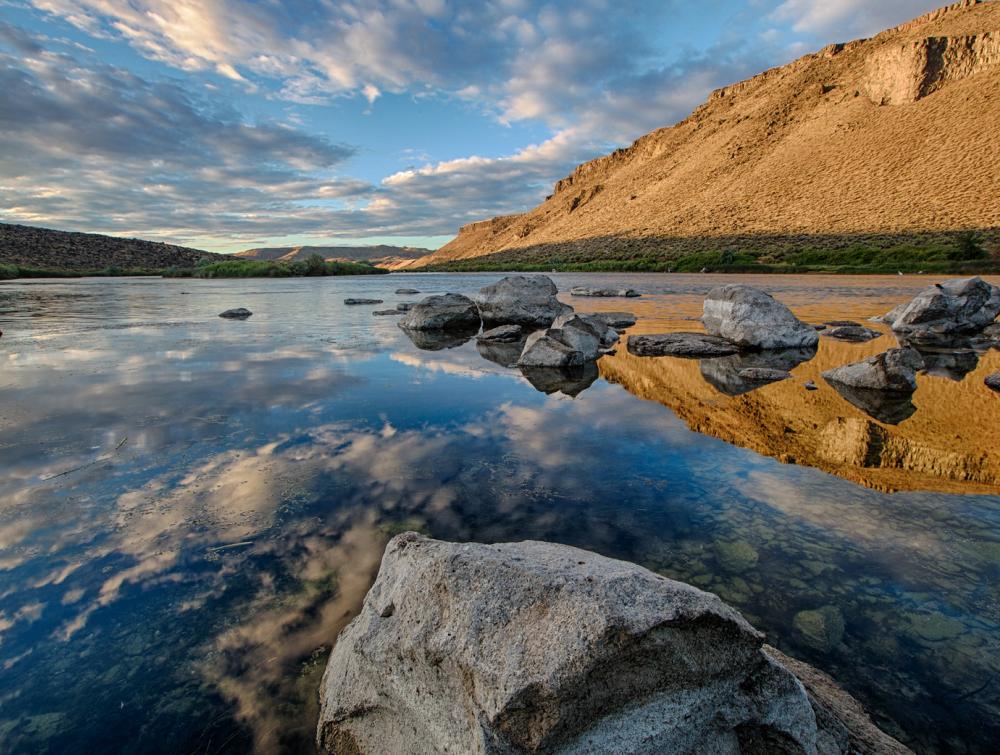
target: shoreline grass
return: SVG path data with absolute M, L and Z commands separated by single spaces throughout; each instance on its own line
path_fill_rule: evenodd
M 201 264 L 193 268 L 183 268 L 171 267 L 163 269 L 128 268 L 108 267 L 97 270 L 67 270 L 45 269 L 13 264 L 0 263 L 0 280 L 53 278 L 120 277 L 207 278 L 257 278 L 314 277 L 389 274 L 387 270 L 363 263 L 327 262 L 317 255 L 304 261 L 288 263 L 247 260 L 226 260 Z

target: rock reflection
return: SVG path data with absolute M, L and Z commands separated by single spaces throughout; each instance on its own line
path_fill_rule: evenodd
M 417 348 L 427 351 L 439 351 L 457 348 L 465 344 L 477 334 L 478 328 L 453 329 L 449 330 L 415 330 L 404 328 L 400 328 Z
M 522 367 L 521 372 L 532 386 L 537 390 L 546 394 L 561 393 L 570 397 L 576 397 L 593 384 L 599 376 L 599 371 L 596 363 L 590 362 L 579 367 L 567 368 L 554 368 Z
M 916 347 L 925 365 L 924 373 L 935 376 L 946 378 L 959 383 L 969 374 L 976 370 L 979 362 L 979 354 L 975 351 L 970 349 L 952 350 L 938 350 Z
M 846 400 L 869 416 L 885 424 L 897 425 L 910 418 L 916 411 L 916 407 L 912 402 L 912 394 L 889 391 L 863 389 L 849 386 L 836 382 L 827 381 L 829 385 Z
M 740 375 L 741 371 L 751 368 L 763 368 L 784 371 L 789 371 L 815 357 L 817 348 L 806 349 L 789 349 L 748 352 L 700 361 L 700 370 L 706 381 L 718 390 L 728 396 L 738 396 L 758 389 L 773 382 L 778 382 L 781 378 L 762 379 L 758 378 L 750 379 Z
M 525 340 L 510 342 L 488 341 L 477 341 L 476 347 L 479 354 L 485 359 L 506 368 L 514 368 L 523 350 Z

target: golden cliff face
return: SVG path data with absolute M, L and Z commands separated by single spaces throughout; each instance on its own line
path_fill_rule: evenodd
M 767 247 L 771 236 L 795 244 L 796 239 L 939 233 L 978 227 L 993 246 L 1000 240 L 1000 151 L 995 149 L 995 124 L 1000 121 L 1000 3 L 959 3 L 867 40 L 835 45 L 716 92 L 684 121 L 642 136 L 633 145 L 582 165 L 556 185 L 551 197 L 529 212 L 466 225 L 456 239 L 414 266 L 505 252 L 527 262 L 534 252 L 578 253 L 589 260 L 607 256 L 609 245 L 624 253 L 670 258 L 682 252 L 716 250 L 721 242 L 742 248 Z
M 992 350 L 978 357 L 942 357 L 933 368 L 934 374 L 921 374 L 912 402 L 916 412 L 896 425 L 880 422 L 847 401 L 822 379 L 821 371 L 866 358 L 898 345 L 885 326 L 875 325 L 886 334 L 865 344 L 846 343 L 823 337 L 815 357 L 792 368 L 793 379 L 775 383 L 736 396 L 726 394 L 735 387 L 725 381 L 736 374 L 721 360 L 637 357 L 627 352 L 623 342 L 616 355 L 603 358 L 599 363 L 601 375 L 639 397 L 667 406 L 694 430 L 787 462 L 811 466 L 881 491 L 920 490 L 959 493 L 1000 493 L 1000 397 L 984 386 L 985 376 L 1000 369 L 1000 352 Z M 640 299 L 633 309 L 641 318 L 629 334 L 702 329 L 700 323 L 685 319 L 700 315 L 700 296 Z M 846 317 L 860 322 L 883 311 L 869 300 L 855 306 L 841 299 L 834 304 L 789 301 L 782 297 L 805 321 L 817 323 Z M 803 386 L 810 379 L 818 386 L 813 392 Z

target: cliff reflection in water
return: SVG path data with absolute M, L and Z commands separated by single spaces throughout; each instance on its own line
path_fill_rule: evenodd
M 1000 422 L 987 420 L 998 416 L 997 398 L 982 384 L 985 376 L 1000 369 L 1000 352 L 936 354 L 927 373 L 918 375 L 918 389 L 912 397 L 830 386 L 819 374 L 825 370 L 865 358 L 897 345 L 890 335 L 865 344 L 840 343 L 823 337 L 814 359 L 805 353 L 754 354 L 699 361 L 670 358 L 635 357 L 624 350 L 599 362 L 602 377 L 638 396 L 667 406 L 695 430 L 787 462 L 812 466 L 878 490 L 927 490 L 945 492 L 1000 492 Z M 739 378 L 739 370 L 751 365 L 791 369 L 795 378 L 762 386 Z M 808 392 L 803 384 L 811 379 L 818 389 Z

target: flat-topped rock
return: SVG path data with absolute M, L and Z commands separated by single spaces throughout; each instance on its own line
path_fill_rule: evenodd
M 229 319 L 239 319 L 244 320 L 252 316 L 252 312 L 245 308 L 235 308 L 226 310 L 219 314 L 219 317 Z
M 843 325 L 832 327 L 823 331 L 822 336 L 844 341 L 861 343 L 879 338 L 882 334 L 876 330 L 855 324 L 856 325 Z
M 323 679 L 317 741 L 323 753 L 469 753 L 515 755 L 530 753 L 822 753 L 826 755 L 853 752 L 872 723 L 838 716 L 839 707 L 810 696 L 796 676 L 763 646 L 763 636 L 716 596 L 627 563 L 563 545 L 535 542 L 488 545 L 447 543 L 404 532 L 389 542 L 377 577 L 359 613 L 337 639 Z M 906 752 L 884 734 L 867 753 Z
M 520 340 L 523 336 L 523 329 L 518 325 L 504 325 L 485 331 L 477 337 L 480 342 L 515 342 Z
M 572 296 L 583 297 L 590 297 L 613 298 L 619 297 L 626 298 L 632 298 L 641 297 L 640 293 L 630 288 L 586 287 L 573 287 L 570 292 Z
M 482 288 L 475 298 L 483 321 L 489 324 L 514 324 L 530 327 L 548 327 L 558 316 L 572 311 L 572 307 L 558 301 L 556 295 L 558 290 L 551 279 L 543 275 L 522 276 L 518 275 L 506 277 L 495 283 Z
M 400 295 L 413 295 L 418 294 L 421 292 L 415 289 L 409 288 L 400 288 L 395 291 L 395 294 Z
M 901 349 L 892 349 L 864 360 L 823 372 L 822 376 L 829 382 L 858 389 L 904 393 L 912 393 L 916 387 L 916 371 L 924 368 L 924 362 L 917 350 L 906 348 Z
M 627 347 L 629 352 L 638 356 L 670 356 L 692 358 L 715 357 L 735 354 L 739 352 L 739 347 L 723 338 L 703 333 L 687 332 L 678 332 L 674 333 L 628 336 Z
M 384 303 L 382 299 L 366 298 L 347 298 L 343 300 L 344 305 L 350 306 L 371 305 Z
M 900 305 L 882 317 L 882 321 L 890 325 L 894 331 L 914 339 L 932 340 L 943 339 L 953 335 L 979 332 L 994 322 L 1000 313 L 1000 287 L 994 286 L 978 277 L 962 279 L 953 279 L 926 288 L 910 301 Z
M 376 310 L 371 313 L 375 316 L 401 316 L 406 313 L 402 310 L 396 309 L 388 309 L 384 310 Z
M 608 325 L 620 331 L 632 326 L 636 324 L 637 320 L 634 314 L 626 312 L 603 312 L 599 313 L 589 313 L 591 317 L 595 317 L 603 321 Z
M 745 349 L 805 348 L 817 345 L 818 335 L 813 327 L 797 319 L 787 307 L 766 293 L 749 286 L 731 284 L 717 287 L 710 292 L 704 303 L 702 321 L 708 333 L 728 340 Z
M 475 303 L 469 298 L 459 294 L 447 293 L 449 294 L 429 296 L 409 309 L 399 323 L 400 327 L 411 330 L 478 330 L 480 323 L 480 315 Z

